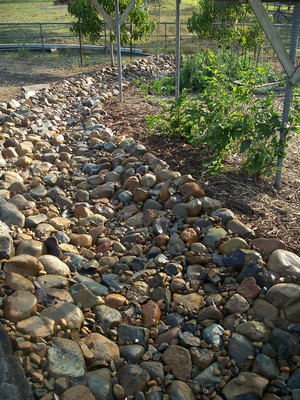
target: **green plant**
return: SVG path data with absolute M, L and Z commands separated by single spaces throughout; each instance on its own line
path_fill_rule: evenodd
M 280 125 L 280 118 L 273 105 L 273 100 L 271 96 L 265 97 L 256 97 L 253 90 L 254 84 L 253 76 L 244 84 L 230 80 L 228 74 L 221 72 L 212 65 L 202 64 L 200 84 L 201 89 L 197 94 L 192 95 L 189 90 L 184 90 L 181 96 L 177 99 L 165 102 L 160 115 L 148 117 L 150 131 L 167 135 L 173 135 L 192 145 L 199 147 L 203 166 L 212 172 L 216 172 L 222 169 L 224 158 L 229 155 L 238 155 L 241 159 L 241 167 L 244 173 L 259 175 L 270 175 L 274 170 L 279 149 L 278 132 Z M 258 76 L 262 71 L 257 71 Z M 206 72 L 203 75 L 203 68 Z

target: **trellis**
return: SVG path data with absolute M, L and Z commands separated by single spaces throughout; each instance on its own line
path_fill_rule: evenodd
M 296 54 L 298 42 L 300 19 L 300 1 L 287 1 L 281 0 L 279 4 L 293 6 L 292 21 L 292 34 L 289 54 L 271 21 L 262 3 L 275 3 L 274 0 L 247 0 L 251 7 L 275 52 L 285 71 L 287 76 L 283 109 L 280 133 L 280 142 L 279 155 L 277 163 L 277 167 L 274 184 L 275 188 L 281 188 L 281 182 L 283 163 L 283 156 L 285 149 L 285 144 L 288 132 L 288 123 L 293 91 L 293 87 L 299 84 L 300 78 L 300 64 L 295 67 Z M 226 3 L 244 3 L 247 1 L 231 0 L 217 0 Z

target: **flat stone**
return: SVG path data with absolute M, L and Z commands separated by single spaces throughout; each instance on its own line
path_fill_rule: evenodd
M 265 256 L 270 256 L 274 251 L 279 249 L 286 250 L 287 250 L 287 247 L 285 243 L 279 239 L 275 238 L 257 238 L 251 240 L 250 244 L 257 249 Z
M 40 257 L 39 258 L 40 263 L 43 265 L 45 271 L 49 274 L 57 275 L 61 275 L 65 276 L 70 275 L 70 270 L 67 264 L 65 263 L 55 256 L 47 254 Z
M 74 301 L 76 304 L 80 304 L 85 308 L 92 308 L 96 306 L 104 303 L 104 300 L 99 296 L 94 295 L 88 288 L 87 286 L 82 283 L 77 283 L 79 284 L 75 284 L 70 288 L 70 292 Z
M 86 370 L 84 358 L 81 350 L 79 346 L 75 341 L 63 338 L 52 338 L 53 345 L 48 346 L 47 359 L 48 363 L 47 367 L 50 377 L 57 378 L 65 377 L 70 378 L 75 378 L 80 377 L 84 375 Z
M 193 391 L 190 386 L 186 383 L 179 380 L 173 380 L 167 389 L 167 392 L 170 397 L 170 399 L 175 400 L 196 400 L 196 397 Z
M 107 335 L 111 329 L 119 326 L 123 320 L 122 315 L 119 311 L 115 309 L 103 304 L 104 305 L 98 305 L 92 309 L 95 314 L 96 318 L 96 323 L 98 323 L 101 327 L 103 331 L 104 335 Z
M 32 316 L 17 323 L 16 328 L 17 326 L 17 330 L 25 334 L 29 334 L 31 337 L 36 338 L 44 338 L 53 335 L 54 332 L 55 322 L 54 320 L 46 317 L 40 316 Z
M 187 310 L 192 311 L 198 312 L 202 306 L 204 301 L 204 300 L 203 296 L 199 295 L 198 293 L 194 293 L 183 295 L 184 294 L 175 293 L 173 296 L 173 301 L 176 306 L 181 305 L 187 309 Z
M 84 316 L 80 308 L 75 305 L 70 303 L 65 302 L 61 303 L 55 304 L 45 309 L 41 313 L 41 315 L 49 318 L 55 321 L 56 325 L 59 325 L 61 319 L 65 319 L 68 324 L 73 324 L 73 326 L 79 329 L 84 321 Z
M 112 384 L 111 371 L 107 368 L 95 369 L 97 370 L 90 371 L 85 374 L 85 378 L 87 379 L 87 387 L 90 389 L 96 400 L 113 400 L 114 398 L 112 393 L 113 389 L 112 388 Z M 85 397 L 81 398 L 85 400 Z
M 83 385 L 75 385 L 65 391 L 62 395 L 62 400 L 83 400 L 81 399 L 90 400 L 95 400 L 95 398 L 90 389 Z
M 163 363 L 169 367 L 171 372 L 175 378 L 182 381 L 188 381 L 191 377 L 192 367 L 192 363 L 190 354 L 188 349 L 182 347 L 177 345 L 170 345 L 165 351 L 162 355 L 161 359 Z
M 80 341 L 84 343 L 89 347 L 93 354 L 93 358 L 89 361 L 92 363 L 97 363 L 97 365 L 106 365 L 120 356 L 119 348 L 115 343 L 104 336 L 98 333 L 92 333 L 80 339 Z
M 148 372 L 137 365 L 128 364 L 122 367 L 117 373 L 117 377 L 119 382 L 123 388 L 126 396 L 132 395 L 145 389 L 150 379 Z
M 287 276 L 285 275 L 294 276 L 300 279 L 300 257 L 293 253 L 285 250 L 278 249 L 274 251 L 271 255 L 267 264 L 267 268 L 271 271 L 278 273 L 281 276 Z
M 28 239 L 30 240 L 25 240 L 21 242 L 17 248 L 16 254 L 19 255 L 23 255 L 25 254 L 33 256 L 38 258 L 47 252 L 46 248 L 43 242 L 41 242 L 36 240 Z
M 0 234 L 0 259 L 8 259 L 14 256 L 15 254 L 15 248 L 11 236 L 4 234 Z
M 35 312 L 37 311 L 37 301 L 35 296 L 31 292 L 22 290 L 18 290 L 6 298 L 4 304 L 4 317 L 10 321 L 17 322 L 25 319 L 31 316 Z
M 206 232 L 202 242 L 205 246 L 214 250 L 218 247 L 218 243 L 222 238 L 226 237 L 227 233 L 223 228 L 217 227 L 212 227 L 214 228 L 209 228 Z
M 33 293 L 34 293 L 35 289 L 33 282 L 19 274 L 13 272 L 9 272 L 6 276 L 4 282 L 4 286 L 9 288 L 14 291 L 22 290 L 29 291 Z
M 242 323 L 237 326 L 236 331 L 238 333 L 243 335 L 249 339 L 254 342 L 259 342 L 266 343 L 270 340 L 271 332 L 263 322 L 253 321 L 248 321 Z
M 237 293 L 230 297 L 230 298 L 226 303 L 224 307 L 229 313 L 233 314 L 238 312 L 242 312 L 241 313 L 246 311 L 250 308 L 250 304 L 248 302 L 244 297 Z
M 44 270 L 43 266 L 42 265 L 36 257 L 28 255 L 18 255 L 14 257 L 13 257 L 6 262 L 4 266 L 4 271 L 7 272 L 14 272 L 19 274 L 25 277 L 32 276 L 37 276 L 40 272 Z
M 237 396 L 241 396 L 248 393 L 256 393 L 261 399 L 265 389 L 269 383 L 269 381 L 267 378 L 252 372 L 241 372 L 237 377 L 228 382 L 222 392 L 226 398 L 226 400 L 236 400 Z

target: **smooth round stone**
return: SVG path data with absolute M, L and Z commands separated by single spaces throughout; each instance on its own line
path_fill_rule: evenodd
M 118 331 L 118 341 L 119 345 L 134 344 L 141 344 L 142 346 L 146 346 L 149 338 L 149 329 L 142 327 L 138 326 L 128 325 L 123 323 L 119 326 Z
M 150 360 L 152 361 L 143 361 L 139 363 L 139 366 L 143 369 L 147 371 L 150 376 L 150 378 L 162 382 L 164 381 L 164 367 L 162 362 L 156 361 Z
M 196 397 L 193 391 L 190 386 L 186 383 L 179 380 L 173 380 L 167 389 L 167 392 L 170 397 L 170 399 L 175 400 L 196 400 Z
M 154 220 L 152 225 L 153 231 L 155 235 L 163 234 L 167 234 L 168 231 L 170 226 L 170 220 L 167 218 L 163 216 Z
M 218 250 L 221 254 L 225 254 L 226 256 L 230 256 L 235 250 L 240 249 L 247 249 L 250 247 L 249 246 L 245 240 L 241 238 L 237 237 L 233 238 L 232 238 L 227 241 L 223 243 L 219 246 Z
M 27 254 L 38 258 L 42 255 L 47 253 L 46 247 L 45 246 L 43 242 L 38 241 L 30 239 L 29 240 L 25 240 L 21 242 L 17 248 L 16 253 L 18 255 L 20 255 Z
M 133 364 L 138 363 L 142 358 L 145 352 L 145 350 L 143 346 L 136 344 L 131 344 L 133 345 L 119 346 L 120 352 L 120 356 L 125 359 L 128 363 Z
M 25 319 L 31 316 L 32 314 L 37 311 L 37 300 L 35 296 L 29 291 L 20 290 L 15 292 L 6 298 L 4 302 L 4 317 L 10 321 L 17 322 Z
M 80 283 L 83 283 L 94 295 L 99 296 L 106 296 L 108 293 L 108 288 L 100 283 L 99 283 L 92 279 L 86 276 L 80 275 L 76 275 L 72 278 L 75 280 Z
M 69 219 L 68 218 L 60 217 L 53 217 L 55 218 L 51 218 L 50 223 L 55 229 L 59 230 L 63 230 L 67 229 L 70 225 L 71 223 Z
M 6 276 L 4 282 L 4 286 L 9 288 L 14 291 L 22 290 L 29 291 L 33 293 L 34 293 L 35 289 L 33 282 L 19 274 L 13 272 L 9 272 Z
M 48 288 L 59 288 L 64 289 L 68 288 L 68 281 L 66 277 L 58 275 L 54 275 L 48 274 L 37 277 L 36 281 L 40 287 L 45 289 Z
M 85 374 L 85 379 L 87 379 L 87 386 L 91 391 L 95 397 L 96 400 L 113 400 L 112 390 L 112 386 L 111 371 L 107 368 L 102 368 L 96 370 L 90 371 Z M 85 396 L 80 399 L 85 400 Z
M 88 388 L 84 385 L 75 385 L 65 391 L 62 395 L 61 399 L 64 400 L 83 400 L 81 399 L 90 400 L 96 400 L 90 389 Z
M 142 306 L 142 319 L 144 326 L 149 327 L 156 326 L 158 323 L 160 319 L 161 315 L 161 310 L 157 303 L 151 300 L 150 299 L 147 303 Z
M 18 194 L 14 196 L 9 200 L 10 203 L 15 205 L 20 211 L 24 211 L 35 207 L 36 206 L 34 201 L 31 201 L 27 199 L 23 195 L 19 194 Z
M 226 400 L 234 400 L 240 396 L 245 395 L 249 393 L 257 394 L 261 399 L 264 391 L 269 383 L 269 381 L 267 378 L 252 372 L 241 372 L 238 376 L 227 383 L 222 392 L 226 398 Z
M 49 223 L 40 223 L 34 230 L 35 237 L 42 240 L 46 240 L 48 238 L 54 233 L 56 229 Z
M 70 239 L 70 243 L 75 246 L 77 247 L 81 247 L 88 248 L 92 246 L 92 236 L 87 234 L 77 234 L 73 233 L 69 236 Z
M 18 227 L 19 228 L 23 228 L 25 225 L 25 215 L 16 208 L 15 210 L 12 206 L 11 208 L 5 208 L 0 211 L 0 215 L 1 221 L 5 223 L 9 228 L 13 225 Z
M 113 182 L 108 182 L 101 185 L 96 186 L 95 188 L 90 191 L 90 197 L 91 199 L 102 198 L 111 198 L 113 195 L 115 191 L 115 183 Z
M 123 388 L 126 396 L 132 395 L 145 389 L 150 379 L 149 373 L 137 365 L 131 364 L 127 364 L 120 369 L 117 373 L 117 377 L 120 384 Z
M 198 216 L 202 209 L 202 203 L 200 199 L 196 198 L 194 199 L 193 199 L 187 203 L 186 204 L 189 218 L 190 217 L 194 217 Z
M 70 270 L 68 266 L 62 261 L 58 258 L 52 255 L 47 254 L 40 257 L 39 256 L 39 260 L 43 266 L 45 271 L 49 274 L 56 275 L 60 275 L 65 276 L 70 275 Z
M 35 228 L 40 224 L 45 222 L 49 219 L 48 218 L 45 214 L 37 214 L 39 215 L 34 215 L 26 217 L 25 222 L 25 227 L 30 229 Z
M 212 227 L 214 228 L 209 228 L 206 232 L 202 242 L 205 246 L 213 250 L 217 249 L 217 245 L 220 240 L 221 239 L 227 236 L 227 232 L 222 228 L 218 227 Z
M 14 272 L 19 274 L 25 277 L 31 276 L 35 276 L 39 275 L 40 272 L 44 270 L 43 266 L 36 257 L 29 255 L 23 254 L 25 255 L 18 255 L 14 257 L 13 257 L 5 263 L 4 267 L 4 271 L 7 272 Z
M 216 369 L 220 369 L 219 363 L 218 362 L 214 362 L 196 376 L 194 379 L 195 382 L 200 384 L 200 386 L 203 386 L 209 388 L 215 387 L 219 385 L 223 378 L 222 375 L 217 375 L 214 373 Z
M 178 187 L 180 193 L 184 198 L 186 200 L 190 199 L 191 197 L 196 198 L 201 198 L 205 196 L 205 194 L 204 192 L 196 182 L 187 182 L 183 184 Z
M 28 334 L 32 337 L 35 338 L 44 338 L 50 336 L 54 333 L 55 322 L 51 319 L 46 317 L 38 316 L 33 316 L 18 322 L 16 326 L 17 330 L 21 332 L 21 333 Z
M 36 293 L 35 293 L 39 304 L 45 305 L 48 306 L 61 302 L 65 302 L 74 303 L 73 299 L 71 295 L 67 290 L 60 288 L 43 288 L 39 289 L 36 289 Z
M 177 205 L 176 203 L 172 209 L 173 214 L 174 213 L 177 218 L 180 218 L 184 219 L 188 217 L 188 207 L 186 203 L 178 203 Z
M 165 351 L 162 355 L 161 359 L 163 363 L 169 367 L 171 372 L 177 380 L 185 381 L 191 379 L 192 365 L 191 355 L 187 349 L 177 345 L 170 345 Z
M 177 256 L 175 255 L 180 255 L 182 254 L 187 250 L 186 245 L 184 242 L 177 233 L 173 233 L 170 237 L 167 247 L 167 251 L 172 255 Z
M 42 187 L 38 187 L 30 190 L 29 193 L 35 200 L 39 201 L 43 199 L 47 196 L 48 192 L 47 189 L 46 189 Z
M 163 205 L 157 201 L 152 199 L 147 199 L 144 203 L 143 207 L 143 211 L 148 210 L 146 209 L 163 210 Z
M 189 351 L 190 351 L 192 362 L 192 364 L 201 370 L 205 369 L 211 365 L 215 359 L 215 354 L 212 350 L 204 348 L 194 347 L 190 347 Z
M 222 320 L 223 316 L 222 312 L 214 305 L 210 305 L 210 306 L 203 308 L 198 312 L 197 319 L 200 322 L 206 320 L 218 321 Z
M 131 204 L 131 203 L 133 199 L 133 194 L 128 190 L 124 190 L 120 192 L 118 196 L 118 199 L 122 204 L 127 205 Z
M 270 256 L 273 252 L 274 251 L 279 249 L 286 250 L 287 250 L 287 247 L 284 242 L 279 239 L 275 238 L 257 238 L 252 240 L 251 240 L 250 244 L 259 251 L 265 256 Z
M 222 203 L 219 201 L 206 196 L 201 198 L 202 206 L 203 213 L 210 215 L 212 212 L 218 209 L 222 208 Z
M 279 310 L 275 306 L 264 300 L 259 298 L 257 298 L 254 303 L 253 309 L 255 313 L 257 319 L 261 320 L 262 319 L 266 322 L 270 321 L 274 321 L 279 315 Z
M 104 334 L 107 335 L 109 332 L 111 328 L 116 327 L 120 325 L 122 321 L 122 314 L 117 310 L 106 305 L 99 305 L 93 308 L 93 312 L 95 313 L 96 318 L 96 322 L 100 325 L 102 329 Z
M 54 186 L 57 182 L 58 179 L 56 174 L 52 173 L 51 173 L 44 176 L 43 181 L 43 183 L 47 186 Z
M 233 219 L 229 221 L 228 221 L 226 225 L 226 230 L 234 233 L 245 239 L 252 238 L 256 237 L 255 236 L 254 232 L 248 227 L 238 220 Z
M 204 302 L 204 300 L 203 296 L 202 296 L 197 293 L 183 294 L 175 293 L 173 296 L 174 305 L 177 306 L 181 305 L 188 310 L 198 312 L 202 306 Z
M 261 289 L 260 288 L 256 283 L 255 278 L 251 277 L 250 277 L 243 280 L 240 285 L 237 289 L 237 292 L 242 295 L 245 299 L 253 299 L 257 298 L 259 294 Z
M 277 350 L 278 356 L 284 352 L 284 354 L 287 359 L 291 358 L 296 355 L 300 356 L 300 346 L 299 337 L 287 331 L 277 328 L 272 329 L 270 344 Z
M 11 237 L 12 236 L 10 236 L 6 234 L 0 234 L 0 259 L 8 259 L 14 256 L 15 256 L 15 249 L 13 241 Z
M 249 321 L 241 323 L 237 326 L 236 331 L 238 333 L 242 335 L 243 335 L 249 339 L 254 342 L 259 342 L 266 343 L 270 340 L 271 332 L 264 323 L 256 321 Z
M 251 341 L 244 336 L 236 333 L 233 333 L 230 339 L 228 350 L 228 354 L 231 358 L 235 360 L 237 364 L 240 368 L 246 368 L 252 365 L 252 358 L 254 354 L 254 349 L 252 345 Z
M 125 296 L 122 295 L 117 293 L 109 293 L 105 298 L 105 304 L 110 307 L 116 309 L 125 305 L 127 301 Z
M 239 294 L 234 294 L 234 295 L 230 297 L 230 298 L 227 302 L 224 307 L 230 314 L 238 313 L 242 313 L 246 311 L 250 308 L 250 304 L 248 302 L 244 297 Z
M 70 291 L 71 294 L 73 299 L 76 304 L 80 304 L 83 308 L 92 308 L 100 304 L 104 304 L 104 300 L 99 296 L 94 295 L 83 283 L 78 283 L 76 284 L 71 286 Z
M 290 376 L 287 382 L 287 384 L 288 388 L 293 389 L 300 389 L 300 367 L 296 368 Z
M 224 329 L 221 325 L 213 323 L 209 326 L 203 329 L 202 336 L 205 342 L 216 346 L 220 349 L 223 349 L 223 339 Z
M 41 315 L 49 318 L 54 320 L 58 326 L 61 319 L 65 319 L 69 325 L 70 322 L 76 328 L 80 329 L 81 326 L 84 320 L 84 316 L 80 308 L 75 305 L 70 303 L 65 302 L 56 304 L 44 309 L 41 313 Z
M 171 181 L 172 181 L 180 177 L 181 176 L 180 172 L 169 169 L 168 169 L 163 168 L 158 171 L 157 172 L 157 178 L 158 182 L 162 182 L 170 180 Z
M 118 358 L 120 355 L 119 347 L 115 343 L 104 336 L 98 333 L 92 333 L 80 339 L 80 341 L 87 345 L 93 353 L 93 357 L 89 361 L 92 363 L 97 362 L 98 365 L 105 365 Z
M 265 377 L 269 379 L 275 379 L 280 373 L 276 363 L 276 360 L 269 357 L 269 356 L 259 353 L 256 357 L 253 364 L 252 368 L 252 372 L 256 373 Z
M 226 225 L 227 222 L 235 218 L 235 214 L 229 209 L 225 208 L 219 208 L 219 209 L 212 211 L 210 215 L 212 216 L 210 217 L 215 217 L 222 221 L 222 223 Z
M 295 302 L 300 299 L 300 286 L 296 284 L 290 283 L 278 283 L 273 286 L 267 291 L 266 296 L 266 300 L 274 306 L 280 309 L 284 307 L 287 307 Z
M 285 275 L 295 276 L 300 279 L 300 257 L 293 253 L 288 251 L 279 249 L 274 251 L 271 255 L 267 264 L 267 268 L 271 271 L 278 273 L 281 276 L 287 276 Z
M 52 340 L 54 345 L 48 346 L 47 358 L 48 362 L 48 372 L 50 377 L 57 378 L 65 377 L 70 378 L 75 378 L 80 377 L 84 375 L 86 370 L 84 357 L 82 352 L 79 346 L 75 341 L 63 338 L 55 338 L 55 336 Z
M 76 200 L 80 202 L 87 202 L 89 200 L 90 196 L 88 191 L 80 189 L 78 189 L 75 194 Z
M 142 186 L 151 188 L 152 187 L 157 183 L 157 180 L 156 175 L 152 174 L 154 173 L 148 172 L 150 173 L 147 173 L 143 176 L 140 178 L 140 182 Z

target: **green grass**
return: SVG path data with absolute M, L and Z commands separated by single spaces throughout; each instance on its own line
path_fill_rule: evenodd
M 61 7 L 57 7 L 53 6 L 53 1 L 43 0 L 0 0 L 0 22 L 12 23 L 19 22 L 71 22 L 72 20 L 71 16 L 68 14 L 66 6 Z

